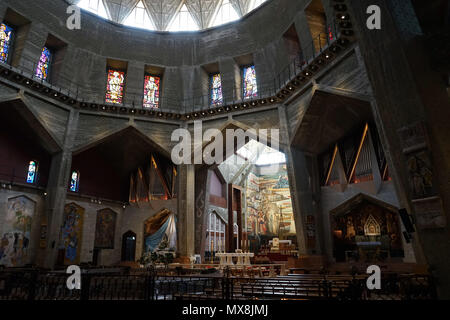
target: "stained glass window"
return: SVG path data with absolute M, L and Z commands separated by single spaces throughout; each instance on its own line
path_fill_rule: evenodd
M 144 85 L 144 95 L 143 106 L 146 108 L 158 108 L 159 106 L 160 88 L 160 78 L 155 76 L 147 75 L 145 76 Z
M 11 49 L 12 37 L 13 33 L 13 29 L 2 22 L 0 25 L 0 62 L 7 63 L 8 61 L 8 57 L 10 53 Z
M 50 50 L 46 47 L 45 46 L 42 50 L 40 58 L 36 69 L 35 76 L 43 80 L 47 80 L 49 73 L 51 58 L 52 55 Z
M 222 90 L 221 77 L 219 73 L 218 73 L 211 76 L 211 103 L 214 104 L 222 104 L 223 101 L 222 96 Z
M 243 89 L 244 99 L 249 99 L 257 96 L 257 86 L 255 68 L 252 64 L 252 66 L 244 67 L 243 72 Z
M 27 183 L 34 184 L 36 180 L 37 170 L 37 162 L 35 161 L 30 161 L 29 163 L 27 177 Z
M 108 70 L 107 86 L 106 99 L 106 103 L 118 104 L 122 104 L 123 100 L 123 96 L 125 76 L 124 72 L 112 69 Z
M 73 171 L 71 177 L 70 187 L 70 191 L 74 192 L 78 192 L 79 184 L 79 172 L 77 171 Z

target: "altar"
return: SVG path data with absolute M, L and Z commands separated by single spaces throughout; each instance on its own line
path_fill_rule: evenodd
M 220 253 L 216 253 L 216 257 L 219 257 L 220 261 L 220 266 L 228 266 L 237 265 L 238 266 L 251 265 L 250 260 L 251 257 L 254 257 L 254 253 L 246 252 L 242 252 L 228 253 L 222 252 Z M 236 264 L 233 262 L 233 258 L 237 258 L 237 262 Z

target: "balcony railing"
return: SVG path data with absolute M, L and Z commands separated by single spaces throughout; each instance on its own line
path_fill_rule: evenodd
M 342 49 L 336 43 L 340 36 L 337 22 L 334 21 L 325 28 L 327 32 L 320 33 L 314 36 L 310 44 L 302 47 L 302 51 L 289 62 L 273 79 L 268 81 L 257 80 L 257 97 L 246 100 L 242 98 L 242 88 L 236 86 L 230 87 L 222 84 L 223 100 L 220 105 L 211 103 L 210 93 L 205 93 L 206 89 L 195 93 L 187 97 L 180 93 L 161 95 L 158 108 L 152 109 L 143 107 L 143 93 L 137 93 L 129 92 L 137 88 L 130 88 L 128 92 L 126 87 L 122 104 L 110 105 L 105 103 L 106 79 L 103 87 L 92 88 L 88 84 L 80 85 L 80 81 L 74 81 L 73 77 L 69 77 L 60 73 L 50 74 L 49 80 L 43 80 L 35 75 L 38 59 L 22 56 L 18 65 L 14 67 L 8 64 L 0 63 L 3 70 L 0 74 L 8 76 L 12 75 L 13 80 L 17 81 L 55 97 L 68 101 L 85 105 L 103 106 L 104 110 L 111 107 L 150 110 L 167 113 L 184 114 L 213 110 L 225 106 L 231 106 L 273 97 L 279 97 L 286 96 L 286 89 L 293 90 L 289 84 L 294 83 L 296 88 L 301 87 L 308 82 L 299 83 L 295 80 L 302 74 L 306 75 L 308 81 L 308 75 L 322 64 L 324 65 L 335 56 L 334 48 Z M 258 64 L 256 70 L 258 78 Z M 324 57 L 316 62 L 319 57 Z M 167 82 L 166 87 L 171 85 Z

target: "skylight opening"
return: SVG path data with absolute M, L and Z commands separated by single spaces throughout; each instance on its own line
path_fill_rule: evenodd
M 223 1 L 217 13 L 213 23 L 212 26 L 217 26 L 234 21 L 238 20 L 240 18 L 238 14 L 232 5 L 229 1 L 230 0 L 223 0 Z
M 103 18 L 108 19 L 107 13 L 102 0 L 81 0 L 77 5 L 81 8 L 85 10 L 95 14 L 98 15 Z
M 172 21 L 169 26 L 168 31 L 195 31 L 199 30 L 199 28 L 197 24 L 188 10 L 186 5 L 184 3 L 183 5 L 178 13 L 177 13 Z
M 253 0 L 250 6 L 249 11 L 251 11 L 257 8 L 262 4 L 268 0 Z
M 135 7 L 131 13 L 128 16 L 123 23 L 125 25 L 135 27 L 152 30 L 156 30 L 156 29 L 148 14 L 144 5 L 142 1 L 140 1 Z
M 253 163 L 258 166 L 261 166 L 286 163 L 286 159 L 285 154 L 281 152 L 263 144 L 255 140 L 250 140 L 249 142 L 237 150 L 236 154 L 241 157 Z

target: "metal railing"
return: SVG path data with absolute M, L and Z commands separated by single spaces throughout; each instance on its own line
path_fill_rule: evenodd
M 254 300 L 266 299 L 271 300 L 292 299 L 357 300 L 403 300 L 436 299 L 434 283 L 430 276 L 422 275 L 414 275 L 402 276 L 396 275 L 382 278 L 382 290 L 368 290 L 366 284 L 366 276 L 320 275 L 294 275 L 274 277 L 233 277 L 227 268 L 223 273 L 184 275 L 162 274 L 152 269 L 137 273 L 123 272 L 92 273 L 86 272 L 81 275 L 81 290 L 69 290 L 66 283 L 68 275 L 56 272 L 49 272 L 32 269 L 6 269 L 0 272 L 0 300 L 184 300 L 209 300 L 213 299 L 222 300 Z
M 10 70 L 22 76 L 26 84 L 34 86 L 38 85 L 42 88 L 50 88 L 52 93 L 63 95 L 82 103 L 101 105 L 105 105 L 106 81 L 106 73 L 104 87 L 90 87 L 89 84 L 80 85 L 84 80 L 79 78 L 75 81 L 73 77 L 51 69 L 48 79 L 44 80 L 36 76 L 36 69 L 38 65 L 38 57 L 21 56 L 15 67 L 4 63 L 0 63 L 2 67 Z M 333 20 L 331 24 L 327 25 L 324 32 L 315 35 L 309 45 L 303 45 L 301 51 L 271 80 L 257 80 L 257 95 L 254 99 L 273 97 L 288 85 L 298 74 L 307 69 L 309 64 L 318 56 L 328 49 L 340 36 L 337 22 Z M 228 86 L 226 84 L 222 86 L 223 94 L 223 100 L 220 105 L 211 103 L 211 96 L 207 89 L 195 92 L 186 97 L 181 94 L 164 94 L 160 96 L 159 106 L 156 111 L 186 114 L 191 112 L 205 111 L 222 106 L 227 106 L 254 100 L 252 99 L 243 100 L 243 92 L 241 87 L 235 86 Z M 125 88 L 123 103 L 114 106 L 139 109 L 148 109 L 143 106 L 144 93 L 131 92 L 137 88 Z M 170 86 L 169 82 L 164 86 Z

